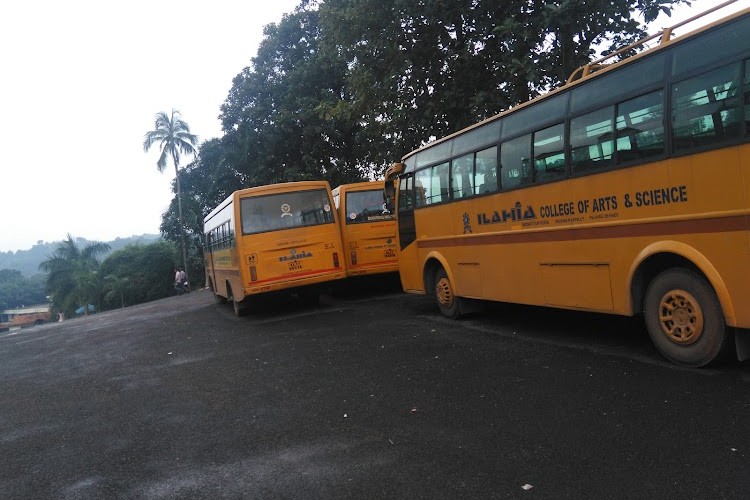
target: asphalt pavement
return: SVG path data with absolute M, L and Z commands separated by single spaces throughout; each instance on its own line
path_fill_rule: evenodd
M 393 291 L 325 297 L 317 308 L 282 300 L 247 318 L 236 318 L 230 306 L 214 304 L 212 294 L 205 290 L 116 311 L 0 334 L 0 493 L 2 499 L 193 498 L 430 498 L 655 498 L 750 499 L 750 365 L 746 362 L 705 370 L 682 369 L 663 361 L 635 320 L 499 304 L 463 321 L 440 318 L 429 299 Z

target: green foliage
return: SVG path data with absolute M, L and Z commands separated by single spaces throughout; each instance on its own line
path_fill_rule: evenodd
M 163 241 L 146 245 L 131 245 L 113 253 L 102 262 L 99 272 L 103 277 L 105 296 L 105 308 L 122 307 L 164 298 L 173 294 L 174 268 L 177 257 L 176 247 L 170 242 Z
M 161 153 L 157 163 L 157 168 L 159 172 L 163 172 L 166 167 L 168 158 L 172 158 L 173 164 L 177 170 L 181 154 L 194 154 L 196 151 L 194 147 L 197 142 L 197 136 L 191 133 L 188 124 L 181 119 L 179 111 L 173 109 L 170 116 L 164 112 L 157 113 L 155 119 L 154 130 L 147 132 L 144 137 L 143 149 L 147 153 L 153 145 L 158 143 Z
M 52 300 L 53 309 L 61 311 L 67 316 L 72 316 L 77 308 L 89 304 L 100 306 L 100 299 L 102 287 L 98 274 L 99 262 L 95 256 L 109 250 L 109 245 L 102 243 L 91 243 L 82 249 L 77 246 L 72 236 L 68 235 L 67 239 L 58 246 L 49 258 L 40 264 L 40 270 L 47 272 L 47 281 L 46 288 Z
M 294 13 L 285 15 L 281 22 L 266 27 L 265 37 L 252 64 L 236 77 L 227 99 L 221 108 L 221 118 L 225 135 L 223 141 L 225 166 L 234 170 L 246 186 L 310 179 L 327 179 L 334 185 L 362 180 L 370 171 L 363 158 L 365 149 L 357 140 L 362 124 L 352 117 L 335 111 L 340 102 L 347 102 L 351 99 L 346 86 L 347 61 L 340 53 L 325 46 L 320 26 L 319 13 L 312 9 L 299 9 Z
M 0 269 L 0 310 L 19 307 L 23 305 L 27 306 L 46 303 L 45 276 L 40 274 L 29 277 L 24 277 L 20 271 L 7 269 Z
M 381 175 L 385 167 L 433 138 L 442 137 L 491 116 L 563 83 L 574 69 L 590 61 L 598 51 L 616 49 L 645 35 L 637 15 L 648 21 L 685 0 L 510 0 L 503 2 L 484 0 L 450 2 L 443 0 L 416 2 L 409 0 L 304 0 L 294 12 L 266 27 L 265 38 L 252 62 L 235 79 L 220 114 L 225 136 L 205 144 L 206 151 L 186 171 L 203 215 L 232 191 L 241 187 L 312 178 L 328 179 L 333 186 Z

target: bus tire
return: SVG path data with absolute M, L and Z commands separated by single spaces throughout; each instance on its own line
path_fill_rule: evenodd
M 705 278 L 687 269 L 674 268 L 662 272 L 653 279 L 646 292 L 644 310 L 645 322 L 652 341 L 660 352 L 668 359 L 676 364 L 691 367 L 701 367 L 721 358 L 728 351 L 729 338 L 722 309 L 715 293 Z
M 445 270 L 441 266 L 435 274 L 434 289 L 436 303 L 441 314 L 446 317 L 452 319 L 456 319 L 460 316 L 459 298 L 455 296 L 454 290 Z

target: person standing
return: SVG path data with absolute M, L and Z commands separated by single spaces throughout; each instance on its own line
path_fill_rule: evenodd
M 184 291 L 189 292 L 188 282 L 188 278 L 186 273 L 184 269 L 180 268 L 179 267 L 178 273 L 178 277 L 179 277 L 178 281 L 183 289 Z

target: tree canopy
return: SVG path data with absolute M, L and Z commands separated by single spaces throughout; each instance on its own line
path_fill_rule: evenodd
M 192 237 L 194 255 L 200 255 L 202 218 L 233 191 L 249 186 L 308 179 L 326 179 L 333 185 L 380 177 L 387 166 L 421 145 L 494 115 L 564 83 L 575 68 L 644 36 L 644 25 L 685 0 L 429 0 L 302 0 L 298 7 L 275 24 L 268 25 L 256 56 L 235 78 L 219 113 L 224 136 L 204 142 L 196 159 L 183 170 L 188 211 L 196 211 L 182 224 L 177 224 L 173 206 L 164 215 L 162 233 L 171 240 L 181 227 Z
M 46 303 L 45 276 L 41 274 L 37 274 L 31 277 L 24 277 L 20 271 L 8 269 L 0 269 L 0 310 Z
M 61 311 L 67 316 L 72 316 L 79 307 L 84 306 L 84 313 L 88 314 L 87 304 L 99 305 L 99 299 L 100 286 L 98 273 L 99 263 L 96 256 L 109 250 L 109 246 L 103 243 L 91 243 L 81 249 L 76 244 L 72 236 L 68 235 L 67 239 L 58 246 L 49 258 L 40 264 L 40 270 L 47 272 L 47 290 L 52 300 L 52 305 L 54 309 Z

